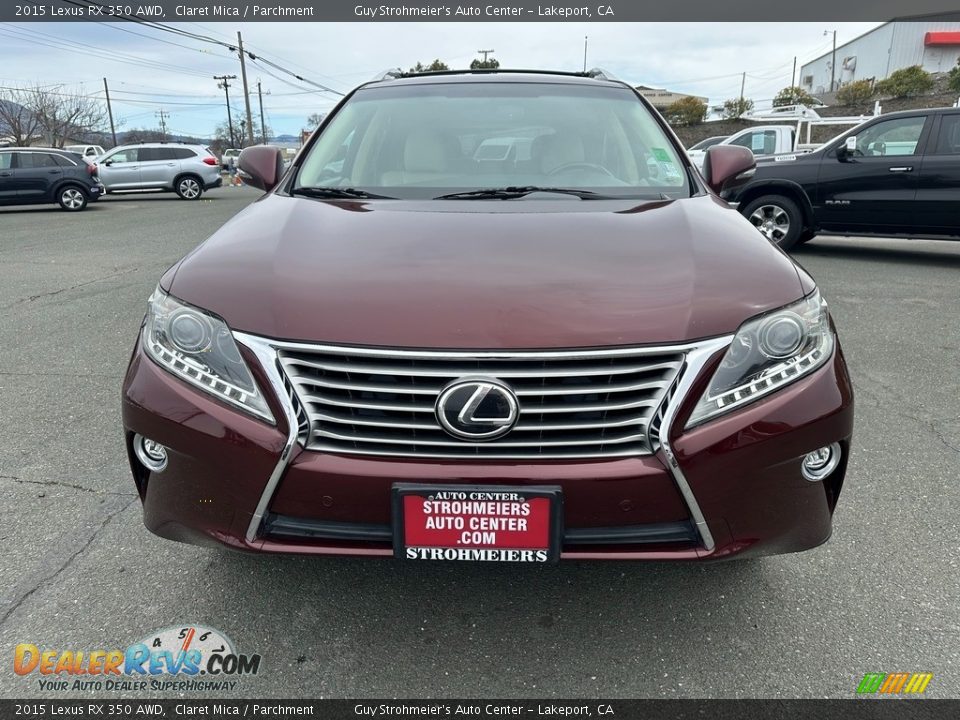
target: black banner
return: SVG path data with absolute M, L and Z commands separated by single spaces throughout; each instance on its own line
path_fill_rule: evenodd
M 364 718 L 534 718 L 584 718 L 674 720 L 800 720 L 842 718 L 846 720 L 916 720 L 960 717 L 960 700 L 929 700 L 917 698 L 908 700 L 884 699 L 818 700 L 440 700 L 419 701 L 399 700 L 136 700 L 28 700 L 22 701 L 0 700 L 0 716 L 4 719 L 60 720 L 81 717 L 90 720 L 139 720 L 157 718 L 242 718 L 274 720 L 278 718 L 298 718 L 332 720 Z
M 348 22 L 596 22 L 706 21 L 710 22 L 795 21 L 881 21 L 898 17 L 948 13 L 960 19 L 956 0 L 914 0 L 908 4 L 900 0 L 879 0 L 840 3 L 833 0 L 805 0 L 801 2 L 772 2 L 768 0 L 734 0 L 727 2 L 712 0 L 558 0 L 542 3 L 523 0 L 501 0 L 461 3 L 446 1 L 379 2 L 374 0 L 158 0 L 5 0 L 0 6 L 0 21 L 48 22 L 53 21 L 230 22 L 327 21 Z

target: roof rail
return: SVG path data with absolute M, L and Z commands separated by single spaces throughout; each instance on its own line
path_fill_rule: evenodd
M 433 71 L 411 72 L 403 71 L 397 67 L 383 72 L 372 79 L 371 82 L 404 78 L 479 74 L 535 74 L 587 78 L 612 81 L 620 81 L 611 73 L 597 67 L 586 72 L 536 69 L 510 68 L 470 68 Z
M 620 80 L 610 72 L 597 67 L 585 72 L 586 76 L 591 78 L 603 80 L 615 81 L 615 82 Z
M 398 78 L 404 75 L 403 71 L 399 68 L 391 68 L 385 70 L 371 78 L 370 82 L 389 80 Z

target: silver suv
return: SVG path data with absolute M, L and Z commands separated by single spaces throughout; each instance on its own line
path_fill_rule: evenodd
M 108 193 L 151 190 L 174 191 L 184 200 L 197 200 L 205 190 L 221 186 L 222 180 L 218 158 L 205 146 L 174 143 L 140 143 L 142 144 L 119 146 L 96 159 L 100 178 Z

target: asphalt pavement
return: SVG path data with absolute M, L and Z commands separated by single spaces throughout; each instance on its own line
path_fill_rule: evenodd
M 802 554 L 710 565 L 571 563 L 542 567 L 253 556 L 192 547 L 157 538 L 144 529 L 122 442 L 119 412 L 121 379 L 149 296 L 164 270 L 257 196 L 253 189 L 221 188 L 192 203 L 168 195 L 109 197 L 74 216 L 53 207 L 0 209 L 0 535 L 0 697 L 81 697 L 39 689 L 37 675 L 16 677 L 10 663 L 18 642 L 59 650 L 123 649 L 153 630 L 196 622 L 225 631 L 240 652 L 262 654 L 260 674 L 243 678 L 234 697 L 850 697 L 866 672 L 933 672 L 930 697 L 960 697 L 960 243 L 818 238 L 796 255 L 820 284 L 836 318 L 855 385 L 857 414 L 852 456 L 830 543 Z

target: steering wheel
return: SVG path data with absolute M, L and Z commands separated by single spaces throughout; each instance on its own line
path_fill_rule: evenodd
M 554 168 L 547 173 L 548 177 L 561 174 L 572 171 L 581 170 L 591 170 L 598 171 L 609 177 L 615 177 L 612 172 L 605 167 L 601 165 L 593 163 L 580 161 L 563 163 Z

